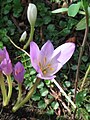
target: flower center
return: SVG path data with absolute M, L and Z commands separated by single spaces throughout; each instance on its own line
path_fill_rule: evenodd
M 43 74 L 45 75 L 49 72 L 47 71 L 53 71 L 54 69 L 51 64 L 51 63 L 46 64 L 47 60 L 47 58 L 45 56 L 42 63 L 40 62 L 39 61 L 39 66 Z

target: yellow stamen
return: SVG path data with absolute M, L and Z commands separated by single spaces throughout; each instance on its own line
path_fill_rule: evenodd
M 50 64 L 46 65 L 49 67 L 52 65 Z
M 45 75 L 47 73 L 45 69 L 43 72 Z
M 49 69 L 52 71 L 55 69 L 50 67 Z

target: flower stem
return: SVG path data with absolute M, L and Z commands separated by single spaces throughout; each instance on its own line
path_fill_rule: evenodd
M 9 40 L 15 47 L 23 52 L 29 57 L 31 56 L 24 50 L 18 46 L 12 41 L 10 37 L 6 35 L 6 36 Z
M 8 99 L 7 103 L 8 101 L 7 105 L 9 103 L 12 93 L 12 83 L 11 76 L 9 75 L 7 76 L 8 86 L 8 96 L 7 101 Z
M 35 83 L 26 96 L 23 100 L 12 108 L 12 111 L 15 112 L 27 102 L 28 102 L 28 101 L 31 97 L 33 95 L 34 91 L 39 83 L 40 81 L 40 79 L 38 77 Z
M 16 107 L 18 103 L 19 104 L 21 100 L 22 94 L 22 84 L 18 84 L 18 89 L 19 91 L 17 101 L 15 105 Z
M 33 39 L 34 31 L 34 26 L 31 26 L 30 36 L 26 44 L 24 45 L 23 49 L 27 49 L 28 45 L 29 47 L 30 41 L 34 40 Z
M 3 106 L 6 106 L 7 104 L 7 95 L 5 86 L 3 74 L 0 72 L 0 80 L 1 90 L 3 98 Z
M 67 96 L 67 94 L 65 92 L 57 82 L 54 78 L 53 81 L 56 86 L 57 86 L 60 91 L 66 98 L 72 105 L 75 109 L 76 107 L 76 106 L 72 100 L 71 100 L 69 96 Z
M 82 90 L 87 77 L 90 71 L 90 64 L 87 70 L 83 80 L 82 83 L 80 90 L 81 91 Z

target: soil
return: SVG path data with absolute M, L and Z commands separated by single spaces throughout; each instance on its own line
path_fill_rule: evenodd
M 46 120 L 55 120 L 56 119 L 56 115 L 50 116 L 45 113 L 45 111 L 42 111 L 35 106 L 33 106 L 31 107 L 28 103 L 26 104 L 16 112 L 14 113 L 12 112 L 12 108 L 15 101 L 16 101 L 17 95 L 16 91 L 14 89 L 13 94 L 11 100 L 8 106 L 4 107 L 2 105 L 2 95 L 0 90 L 0 120 L 43 120 L 41 119 Z

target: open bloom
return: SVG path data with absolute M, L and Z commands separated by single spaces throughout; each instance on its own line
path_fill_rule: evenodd
M 36 21 L 37 15 L 37 8 L 34 4 L 30 3 L 29 4 L 27 11 L 27 17 L 29 22 L 31 26 L 34 26 Z
M 39 48 L 35 42 L 31 42 L 30 45 L 30 53 L 31 63 L 35 70 L 38 72 L 37 77 L 41 78 L 42 79 L 51 79 L 55 78 L 55 75 L 54 74 L 58 72 L 66 62 L 70 59 L 74 52 L 75 48 L 75 44 L 70 42 L 63 44 L 62 45 L 58 47 L 54 50 L 54 48 L 51 42 L 48 40 L 42 47 L 40 51 Z
M 9 57 L 9 55 L 5 47 L 4 48 L 1 52 L 0 55 L 2 52 L 2 59 L 0 65 L 0 70 L 6 75 L 10 75 L 12 72 L 12 65 L 11 61 Z
M 14 66 L 13 73 L 14 77 L 17 82 L 21 84 L 22 83 L 24 79 L 24 75 L 25 71 L 24 66 L 19 62 Z

